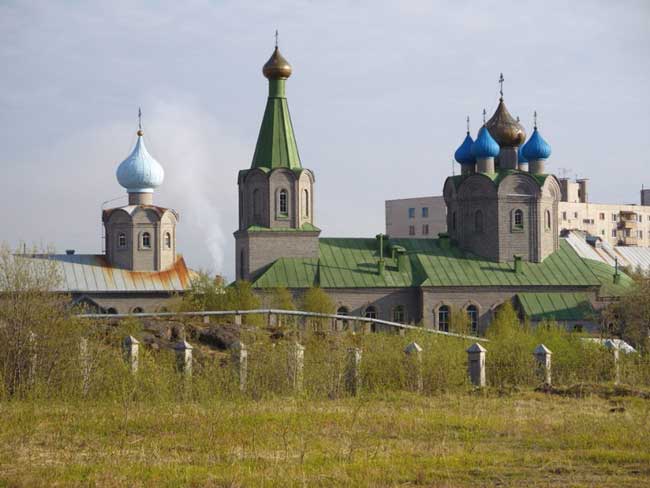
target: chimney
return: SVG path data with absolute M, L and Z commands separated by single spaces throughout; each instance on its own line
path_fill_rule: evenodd
M 588 202 L 588 198 L 587 185 L 588 179 L 584 178 L 576 180 L 579 186 L 578 192 L 579 194 L 579 198 L 578 199 L 580 203 L 586 203 Z
M 521 255 L 515 255 L 513 256 L 514 260 L 514 271 L 516 274 L 520 274 L 523 272 L 522 257 Z
M 75 254 L 75 250 L 73 249 L 67 249 L 66 251 L 66 255 L 73 255 Z
M 438 235 L 438 239 L 439 245 L 441 249 L 449 249 L 450 247 L 450 241 L 449 234 L 447 233 L 439 233 Z
M 641 205 L 644 206 L 650 206 L 650 189 L 646 189 L 642 187 L 641 192 Z
M 397 268 L 399 272 L 403 272 L 407 271 L 408 258 L 406 253 L 406 249 L 400 246 L 396 246 L 394 249 L 394 256 L 397 262 Z
M 378 274 L 381 276 L 383 276 L 385 268 L 385 261 L 383 258 L 378 261 Z

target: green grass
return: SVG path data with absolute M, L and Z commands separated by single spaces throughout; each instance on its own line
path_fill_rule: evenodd
M 492 486 L 643 486 L 650 478 L 650 401 L 637 398 L 566 398 L 525 391 L 502 397 L 490 390 L 481 394 L 466 391 L 426 396 L 403 392 L 392 392 L 337 400 L 278 397 L 255 401 L 248 399 L 198 402 L 42 401 L 18 400 L 0 403 L 0 486 L 104 485 L 117 486 Z M 615 405 L 625 411 L 611 412 Z

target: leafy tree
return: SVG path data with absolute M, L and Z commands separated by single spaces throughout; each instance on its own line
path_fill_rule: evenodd
M 304 294 L 302 298 L 302 308 L 304 311 L 330 314 L 334 313 L 335 305 L 330 296 L 323 290 L 319 287 L 310 287 Z
M 291 292 L 285 287 L 279 287 L 273 289 L 271 293 L 270 300 L 270 304 L 271 308 L 275 309 L 284 310 L 295 310 L 295 306 Z
M 452 307 L 450 311 L 450 332 L 466 335 L 470 333 L 470 322 L 469 317 L 466 311 L 458 307 Z
M 605 323 L 613 326 L 612 332 L 627 341 L 640 350 L 648 351 L 650 347 L 650 274 L 639 272 L 628 272 L 634 280 L 634 285 L 626 294 L 621 297 L 620 301 L 610 306 L 603 314 Z

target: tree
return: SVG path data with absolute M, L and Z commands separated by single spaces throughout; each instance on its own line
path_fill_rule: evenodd
M 334 313 L 335 305 L 330 296 L 323 290 L 319 287 L 312 287 L 305 292 L 302 298 L 302 307 L 303 311 L 332 314 Z
M 270 307 L 274 309 L 285 310 L 295 310 L 295 306 L 291 292 L 285 287 L 279 287 L 273 289 L 271 293 L 270 300 Z
M 604 321 L 607 325 L 611 324 L 613 328 L 612 332 L 625 340 L 640 350 L 648 351 L 650 347 L 650 273 L 629 272 L 635 283 L 628 292 L 621 297 L 619 301 L 608 307 L 603 314 Z

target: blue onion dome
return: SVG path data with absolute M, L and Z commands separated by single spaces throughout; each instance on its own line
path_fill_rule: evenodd
M 476 158 L 491 158 L 498 156 L 500 151 L 500 147 L 491 135 L 486 126 L 484 125 L 479 131 L 476 140 L 472 145 L 471 150 L 472 155 Z
M 523 146 L 522 153 L 525 158 L 530 161 L 533 160 L 539 160 L 548 159 L 551 154 L 551 147 L 543 138 L 540 134 L 536 126 L 535 127 L 533 133 L 527 143 Z
M 150 155 L 145 146 L 143 135 L 143 131 L 139 129 L 137 142 L 131 153 L 119 166 L 116 173 L 119 184 L 125 188 L 130 193 L 151 193 L 156 188 L 161 185 L 164 179 L 164 171 L 161 165 Z
M 523 145 L 518 147 L 518 162 L 521 163 L 528 163 L 528 162 L 527 158 L 523 155 Z
M 465 139 L 455 152 L 454 156 L 456 161 L 462 165 L 474 165 L 476 162 L 474 157 L 471 151 L 472 146 L 474 142 L 468 131 Z

